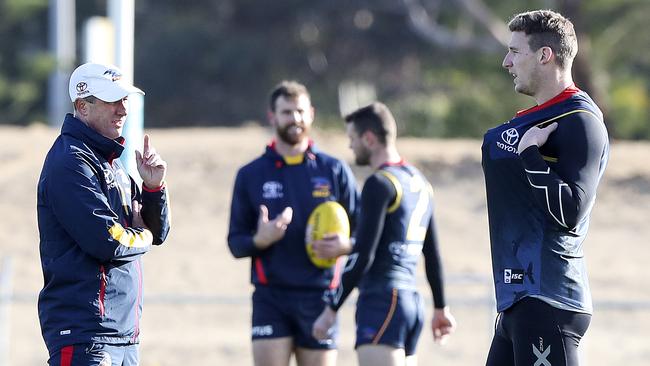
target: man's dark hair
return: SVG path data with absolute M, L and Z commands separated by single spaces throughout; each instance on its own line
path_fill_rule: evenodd
M 367 131 L 370 131 L 377 136 L 380 142 L 385 146 L 388 141 L 395 141 L 396 137 L 396 121 L 387 106 L 379 102 L 375 102 L 367 106 L 361 108 L 345 116 L 346 123 L 352 123 L 358 135 L 361 135 Z
M 578 50 L 577 38 L 575 32 L 573 24 L 569 20 L 558 13 L 550 10 L 536 10 L 522 13 L 515 15 L 508 25 L 510 32 L 524 32 L 528 37 L 530 49 L 536 51 L 540 48 L 546 46 L 551 48 L 556 56 L 557 64 L 563 69 L 570 65 Z
M 304 95 L 311 99 L 307 88 L 303 85 L 295 81 L 290 81 L 284 80 L 275 86 L 270 95 L 270 110 L 274 112 L 276 107 L 276 101 L 279 97 L 292 98 L 296 98 L 300 96 L 300 95 Z

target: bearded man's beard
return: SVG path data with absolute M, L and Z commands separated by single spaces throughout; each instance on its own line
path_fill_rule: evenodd
M 300 125 L 293 123 L 287 125 L 283 127 L 279 127 L 276 129 L 278 137 L 284 142 L 290 145 L 297 145 L 306 138 L 307 138 L 309 130 L 305 125 Z M 300 132 L 292 132 L 293 127 L 298 127 L 302 129 Z

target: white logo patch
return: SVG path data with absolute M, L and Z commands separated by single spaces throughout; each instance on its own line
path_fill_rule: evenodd
M 520 269 L 504 269 L 504 283 L 507 284 L 522 284 L 524 280 L 524 271 Z
M 502 132 L 501 137 L 502 141 L 496 141 L 496 145 L 501 149 L 511 153 L 516 153 L 517 149 L 513 146 L 519 141 L 519 135 L 518 131 L 514 128 L 509 129 Z
M 422 253 L 422 249 L 423 245 L 421 244 L 409 244 L 401 242 L 393 242 L 389 244 L 389 250 L 394 260 L 398 261 L 402 258 L 413 256 L 418 256 Z
M 273 329 L 272 325 L 264 325 L 262 326 L 254 326 L 252 329 L 252 335 L 255 336 L 269 336 L 273 334 Z
M 534 364 L 534 366 L 552 366 L 550 362 L 547 359 L 550 354 L 551 350 L 551 346 L 550 345 L 545 349 L 543 349 L 543 345 L 541 343 L 540 346 L 540 350 L 537 349 L 533 343 L 532 346 L 533 353 L 537 358 L 537 359 Z M 541 337 L 540 339 L 540 344 L 541 342 Z
M 519 139 L 519 135 L 518 131 L 514 128 L 510 128 L 510 129 L 504 131 L 501 135 L 502 140 L 509 145 L 513 145 L 517 143 Z
M 114 188 L 116 185 L 115 177 L 113 172 L 109 169 L 103 169 L 104 177 L 106 184 L 109 189 Z
M 283 197 L 283 186 L 280 182 L 274 181 L 268 181 L 264 183 L 262 188 L 263 192 L 263 198 L 268 199 L 274 199 Z

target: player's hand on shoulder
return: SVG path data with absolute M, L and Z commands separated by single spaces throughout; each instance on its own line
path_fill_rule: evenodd
M 456 321 L 454 317 L 451 313 L 448 307 L 445 307 L 441 309 L 435 308 L 432 321 L 432 332 L 433 330 L 434 341 L 443 345 L 445 344 L 450 334 L 454 333 L 456 326 Z
M 558 126 L 557 122 L 555 122 L 543 128 L 537 127 L 533 127 L 528 130 L 522 137 L 519 143 L 518 148 L 518 154 L 520 154 L 527 148 L 534 145 L 539 147 L 545 144 L 548 139 L 549 135 L 556 130 Z
M 324 259 L 331 259 L 336 258 L 342 255 L 348 254 L 351 252 L 352 246 L 349 238 L 348 238 L 339 234 L 330 234 L 325 236 L 320 240 L 313 241 L 313 250 L 317 257 Z
M 268 208 L 264 205 L 260 205 L 260 209 L 257 230 L 253 237 L 253 241 L 258 249 L 265 249 L 284 237 L 288 226 L 291 223 L 293 215 L 293 211 L 291 207 L 287 207 L 273 219 L 269 220 Z

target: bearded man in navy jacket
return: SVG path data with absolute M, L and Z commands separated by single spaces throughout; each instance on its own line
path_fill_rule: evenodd
M 308 255 L 305 240 L 308 217 L 315 207 L 326 201 L 335 201 L 341 204 L 348 214 L 354 230 L 358 196 L 355 178 L 347 164 L 321 151 L 309 136 L 314 118 L 314 110 L 309 93 L 304 85 L 293 81 L 283 81 L 274 88 L 270 96 L 269 119 L 274 131 L 274 137 L 261 156 L 242 167 L 237 173 L 233 191 L 228 238 L 229 249 L 236 258 L 251 258 L 251 281 L 254 285 L 251 334 L 254 364 L 258 366 L 289 365 L 293 353 L 299 366 L 333 366 L 336 361 L 336 329 L 325 339 L 315 339 L 311 333 L 311 325 L 326 305 L 321 296 L 325 289 L 336 287 L 344 264 L 340 259 L 334 266 L 323 268 L 314 264 Z M 351 251 L 351 245 L 326 245 L 314 248 L 314 252 L 321 259 L 334 259 Z

